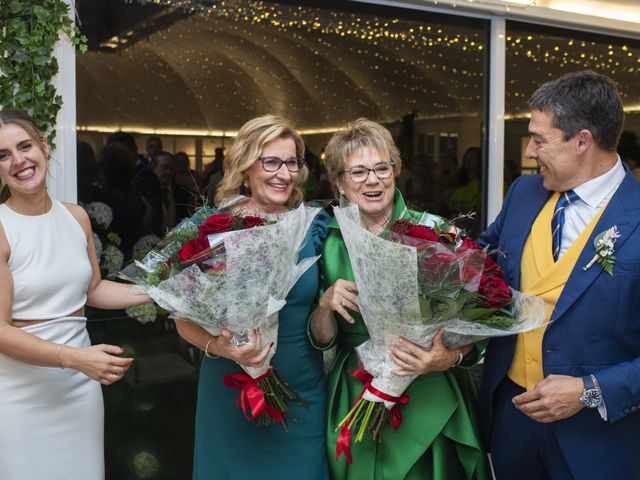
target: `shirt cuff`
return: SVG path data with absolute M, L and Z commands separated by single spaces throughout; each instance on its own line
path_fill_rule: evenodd
M 598 412 L 603 420 L 606 421 L 607 421 L 607 411 L 606 406 L 604 400 L 603 400 L 601 404 L 597 407 Z

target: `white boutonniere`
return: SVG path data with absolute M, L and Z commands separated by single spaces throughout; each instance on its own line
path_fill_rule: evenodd
M 604 271 L 613 276 L 613 268 L 616 258 L 613 254 L 616 241 L 620 236 L 616 225 L 607 230 L 598 234 L 594 240 L 595 251 L 595 255 L 587 265 L 583 267 L 584 272 L 587 270 L 597 262 L 601 265 Z

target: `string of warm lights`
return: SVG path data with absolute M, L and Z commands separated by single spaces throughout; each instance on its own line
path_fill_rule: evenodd
M 437 44 L 445 44 L 458 47 L 463 50 L 475 50 L 482 51 L 485 47 L 482 40 L 483 33 L 447 34 L 442 26 L 436 26 L 394 18 L 390 19 L 382 19 L 372 16 L 351 14 L 340 11 L 299 6 L 295 7 L 257 1 L 232 0 L 207 2 L 188 0 L 127 0 L 131 3 L 162 5 L 186 10 L 192 13 L 220 17 L 247 24 L 260 24 L 267 25 L 281 31 L 285 31 L 298 29 L 326 35 L 331 34 L 341 37 L 350 37 L 369 42 L 376 46 L 381 39 L 399 40 L 418 46 L 433 46 Z
M 416 119 L 429 119 L 478 114 L 482 108 L 486 62 L 486 29 L 483 20 L 473 20 L 461 24 L 439 15 L 438 22 L 424 15 L 413 18 L 399 18 L 378 13 L 354 12 L 250 0 L 189 1 L 185 0 L 137 0 L 137 3 L 181 9 L 190 13 L 186 18 L 146 36 L 136 37 L 135 30 L 125 32 L 112 47 L 117 56 L 99 52 L 90 52 L 78 58 L 79 75 L 110 79 L 112 87 L 108 105 L 120 122 L 134 126 L 124 106 L 148 97 L 148 86 L 143 82 L 131 82 L 131 78 L 158 78 L 154 85 L 155 98 L 149 99 L 147 108 L 159 119 L 171 112 L 171 123 L 166 128 L 189 131 L 199 127 L 205 132 L 237 129 L 246 119 L 264 112 L 279 113 L 297 121 L 302 129 L 314 130 L 339 126 L 349 119 L 364 115 L 382 121 L 396 121 L 409 111 L 419 110 Z M 619 80 L 623 97 L 631 103 L 639 103 L 633 87 L 640 59 L 637 48 L 627 44 L 617 45 L 553 35 L 510 30 L 507 40 L 507 112 L 516 116 L 526 111 L 526 99 L 543 81 L 569 69 L 594 68 Z M 88 126 L 99 123 L 79 111 L 79 122 Z M 187 91 L 188 95 L 176 95 L 176 91 Z M 99 93 L 90 92 L 93 102 Z

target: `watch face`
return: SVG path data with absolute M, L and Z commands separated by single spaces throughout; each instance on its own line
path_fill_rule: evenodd
M 601 393 L 596 389 L 588 389 L 590 390 L 585 390 L 580 398 L 581 402 L 588 408 L 595 408 L 599 406 L 602 401 Z

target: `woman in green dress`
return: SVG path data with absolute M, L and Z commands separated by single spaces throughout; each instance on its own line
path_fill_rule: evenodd
M 263 365 L 271 344 L 261 348 L 259 333 L 244 346 L 235 347 L 230 340 L 230 333 L 224 329 L 217 337 L 196 324 L 176 319 L 177 329 L 182 338 L 202 350 L 205 355 L 201 366 L 198 389 L 193 480 L 244 480 L 248 479 L 277 480 L 301 479 L 310 480 L 327 480 L 328 472 L 325 450 L 325 381 L 321 354 L 311 346 L 306 333 L 307 322 L 316 300 L 319 287 L 318 266 L 314 265 L 305 272 L 288 294 L 284 308 L 279 313 L 277 351 L 270 362 L 309 405 L 307 409 L 290 403 L 296 418 L 288 423 L 288 432 L 278 424 L 260 426 L 247 420 L 236 404 L 238 390 L 225 387 L 223 381 L 225 375 L 242 373 L 241 365 L 255 367 Z M 304 146 L 302 139 L 286 120 L 272 115 L 266 115 L 249 121 L 240 129 L 232 147 L 224 159 L 224 177 L 217 190 L 216 206 L 233 203 L 227 210 L 237 213 L 266 216 L 284 213 L 301 202 L 307 171 L 303 158 Z M 324 214 L 315 221 L 299 254 L 300 259 L 318 255 L 325 235 L 328 215 Z M 241 191 L 248 196 L 242 202 L 237 198 Z
M 452 367 L 473 364 L 479 356 L 473 345 L 449 350 L 443 346 L 440 333 L 436 336 L 429 352 L 402 338 L 402 350 L 394 347 L 390 355 L 398 366 L 397 375 L 419 375 L 405 392 L 411 400 L 400 408 L 404 418 L 397 432 L 386 424 L 378 442 L 366 438 L 359 443 L 351 442 L 352 465 L 344 456 L 336 460 L 337 425 L 343 419 L 362 391 L 364 385 L 348 372 L 360 368 L 355 348 L 367 340 L 369 335 L 358 308 L 358 294 L 346 247 L 337 223 L 334 218 L 329 224 L 329 234 L 324 243 L 322 261 L 324 293 L 310 322 L 310 337 L 318 349 L 326 349 L 337 344 L 337 356 L 328 375 L 327 443 L 332 477 L 337 480 L 382 479 L 392 480 L 411 479 L 436 479 L 447 480 L 488 478 L 487 464 L 472 415 L 471 401 L 462 391 L 471 391 L 468 373 Z M 426 213 L 408 210 L 400 193 L 395 187 L 395 177 L 400 173 L 401 160 L 390 133 L 382 126 L 366 119 L 359 119 L 332 137 L 325 151 L 329 177 L 340 196 L 359 206 L 364 227 L 377 235 L 389 224 L 399 219 L 430 220 L 434 222 L 443 219 Z M 462 389 L 458 379 L 462 379 Z

